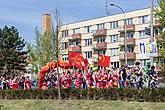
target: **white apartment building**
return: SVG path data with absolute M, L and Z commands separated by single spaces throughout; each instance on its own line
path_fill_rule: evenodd
M 110 62 L 109 62 L 111 67 L 118 67 L 125 62 L 124 41 L 124 16 L 122 12 L 121 14 L 117 14 L 93 19 L 80 21 L 63 25 L 62 24 L 60 35 L 62 48 L 60 53 L 63 60 L 67 60 L 68 58 L 68 50 L 73 51 L 80 51 L 82 52 L 85 59 L 88 59 L 89 63 L 94 65 L 97 66 L 97 55 L 99 54 L 103 54 L 109 56 L 110 56 Z M 139 54 L 138 43 L 140 41 L 145 42 L 146 44 L 150 42 L 150 37 L 149 35 L 145 35 L 145 27 L 149 27 L 150 25 L 150 9 L 148 8 L 144 9 L 127 12 L 125 13 L 126 19 L 127 41 L 127 54 L 128 64 L 129 66 L 133 66 L 136 61 L 140 61 L 142 66 L 145 66 L 147 62 L 151 58 L 148 56 L 143 56 L 143 57 Z M 154 18 L 155 35 L 154 36 L 155 38 L 159 38 L 159 35 L 156 28 L 159 24 L 158 19 Z

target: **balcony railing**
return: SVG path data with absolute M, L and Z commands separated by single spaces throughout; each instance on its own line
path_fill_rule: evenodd
M 81 39 L 81 34 L 79 33 L 77 34 L 72 34 L 72 39 Z
M 135 38 L 128 38 L 127 41 L 127 45 L 135 45 Z M 124 39 L 121 39 L 120 42 L 121 43 L 118 45 L 123 46 L 125 45 L 125 43 Z
M 127 59 L 135 59 L 136 55 L 133 51 L 132 53 L 127 53 Z M 119 55 L 119 59 L 122 60 L 126 59 L 125 58 L 125 53 L 120 53 Z
M 107 43 L 105 42 L 101 43 L 97 43 L 95 47 L 96 50 L 101 49 L 106 49 L 107 47 Z
M 128 24 L 130 25 L 126 25 L 126 31 L 135 31 L 135 24 Z M 119 31 L 120 32 L 124 32 L 124 30 L 125 26 L 124 26 L 120 28 Z
M 73 46 L 72 49 L 73 52 L 77 52 L 81 51 L 81 47 L 79 46 Z
M 93 36 L 97 37 L 98 36 L 106 36 L 107 34 L 107 29 L 99 29 L 94 32 Z

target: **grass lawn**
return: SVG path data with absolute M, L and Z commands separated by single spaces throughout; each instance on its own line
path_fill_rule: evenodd
M 134 102 L 116 101 L 96 100 L 67 100 L 63 101 L 53 100 L 0 100 L 0 106 L 2 106 L 0 110 L 165 110 L 165 103 L 161 103 L 145 102 Z

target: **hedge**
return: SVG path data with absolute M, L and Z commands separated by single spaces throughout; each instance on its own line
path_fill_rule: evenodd
M 61 97 L 63 100 L 74 99 L 79 99 L 98 100 L 115 100 L 132 101 L 137 101 L 156 102 L 165 102 L 165 88 L 149 89 L 145 88 L 140 90 L 128 88 L 116 89 L 115 88 L 101 89 L 91 88 L 93 89 L 84 90 L 86 89 L 61 89 Z M 56 89 L 50 89 L 46 90 L 38 89 L 32 89 L 30 90 L 0 90 L 0 99 L 58 99 L 58 90 Z

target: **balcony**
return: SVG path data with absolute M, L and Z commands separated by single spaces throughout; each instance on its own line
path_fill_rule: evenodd
M 128 24 L 130 25 L 126 25 L 126 29 L 127 33 L 129 31 L 135 31 L 135 24 Z M 124 32 L 124 30 L 125 26 L 124 26 L 120 28 L 119 31 L 120 32 Z
M 132 53 L 127 53 L 127 59 L 135 59 L 136 55 L 133 51 Z M 120 53 L 119 55 L 119 59 L 122 60 L 126 59 L 125 58 L 125 53 Z
M 97 37 L 98 36 L 106 36 L 107 34 L 107 29 L 98 29 L 100 30 L 96 30 L 93 35 L 93 36 Z
M 135 45 L 135 38 L 128 38 L 127 41 L 127 45 Z M 121 39 L 119 45 L 122 46 L 126 45 L 125 44 L 125 42 L 123 38 L 122 41 Z
M 77 34 L 72 34 L 72 39 L 81 39 L 81 34 L 79 33 Z
M 96 43 L 96 45 L 95 50 L 104 49 L 108 48 L 107 47 L 107 43 L 105 42 L 101 43 Z
M 67 38 L 69 41 L 76 40 L 81 40 L 81 34 L 79 33 L 77 34 L 73 34 L 68 36 Z
M 81 47 L 79 46 L 73 46 L 72 49 L 73 52 L 80 52 L 81 51 Z

